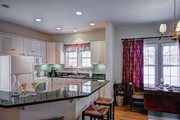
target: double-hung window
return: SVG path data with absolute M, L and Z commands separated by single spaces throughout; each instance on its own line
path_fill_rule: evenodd
M 66 66 L 71 67 L 77 67 L 77 63 L 78 59 L 77 61 L 78 55 L 76 51 L 74 52 L 66 52 Z
M 80 59 L 81 67 L 91 67 L 91 52 L 89 51 L 85 51 L 81 52 L 80 58 L 82 59 Z
M 167 84 L 171 86 L 180 86 L 180 78 L 179 73 L 180 75 L 179 71 L 180 73 L 179 66 L 179 52 L 178 45 L 176 44 L 171 43 L 171 45 L 169 42 L 168 44 L 164 44 L 162 45 L 163 55 L 162 53 L 163 60 L 162 64 L 163 74 L 164 84 Z
M 72 45 L 66 45 L 65 48 L 65 66 L 68 68 L 76 68 L 78 67 L 83 68 L 87 68 L 91 67 L 91 57 L 90 44 L 88 43 L 86 44 L 84 44 L 80 45 L 82 44 L 76 45 L 78 44 Z
M 163 79 L 164 81 L 164 85 L 167 84 L 171 86 L 176 86 L 180 87 L 180 66 L 179 47 L 177 43 L 166 43 L 160 42 L 156 44 L 148 44 L 144 45 L 144 86 L 154 86 L 159 83 L 160 83 L 160 79 Z
M 153 44 L 151 45 L 145 45 L 144 48 L 144 86 L 154 86 L 156 82 L 155 81 L 157 77 L 156 73 L 158 72 L 156 72 L 157 68 L 156 70 L 157 66 L 157 60 L 156 58 L 157 54 L 156 49 L 157 51 L 157 45 Z

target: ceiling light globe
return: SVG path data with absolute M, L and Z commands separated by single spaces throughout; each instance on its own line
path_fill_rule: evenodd
M 180 19 L 176 27 L 176 31 L 179 32 L 180 32 Z
M 167 25 L 165 24 L 161 24 L 159 30 L 163 35 L 167 30 Z

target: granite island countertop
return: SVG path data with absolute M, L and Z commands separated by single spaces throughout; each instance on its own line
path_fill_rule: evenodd
M 51 78 L 51 88 L 45 91 L 37 92 L 28 91 L 24 93 L 17 97 L 13 97 L 13 92 L 1 91 L 0 92 L 0 107 L 6 108 L 21 107 L 31 105 L 46 103 L 60 101 L 65 100 L 69 100 L 79 98 L 87 97 L 97 91 L 104 86 L 110 82 L 106 80 L 100 80 L 81 79 L 66 79 L 66 80 L 55 78 Z

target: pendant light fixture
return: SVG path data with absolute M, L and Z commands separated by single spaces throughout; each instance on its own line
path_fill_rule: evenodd
M 176 39 L 180 38 L 180 19 L 178 22 L 176 19 L 176 0 L 174 0 L 174 15 L 173 28 L 173 32 L 172 32 L 169 34 L 169 38 L 170 36 L 172 40 L 178 40 Z M 167 25 L 164 23 L 163 22 L 160 26 L 159 30 L 161 34 L 162 39 L 164 37 L 167 30 Z

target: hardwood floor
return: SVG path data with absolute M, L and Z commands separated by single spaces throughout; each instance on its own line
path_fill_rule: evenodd
M 117 106 L 115 108 L 115 120 L 180 120 L 180 115 L 167 113 L 157 112 L 150 111 L 148 112 L 149 113 L 145 112 L 134 110 L 130 112 L 130 110 L 129 106 L 125 106 L 121 107 Z
M 115 120 L 148 120 L 148 117 L 146 113 L 140 111 L 136 111 L 134 110 L 130 112 L 129 107 L 130 106 L 122 107 L 116 106 L 115 109 Z

